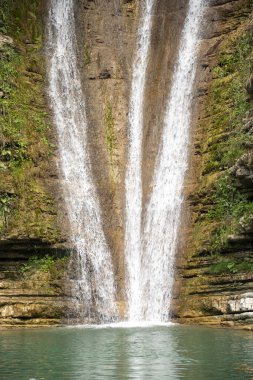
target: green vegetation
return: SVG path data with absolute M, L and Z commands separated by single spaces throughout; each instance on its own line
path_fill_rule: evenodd
M 252 38 L 249 32 L 245 32 L 235 37 L 224 46 L 222 48 L 217 66 L 213 70 L 213 80 L 210 91 L 207 108 L 207 113 L 210 117 L 208 128 L 211 137 L 203 151 L 207 156 L 203 170 L 204 175 L 217 170 L 223 170 L 231 167 L 240 156 L 244 153 L 247 146 L 253 146 L 253 136 L 243 132 L 244 120 L 250 109 L 250 105 L 245 87 L 248 79 L 253 72 L 253 61 Z
M 41 14 L 42 0 L 0 0 L 0 32 L 6 35 L 1 41 L 0 52 L 0 172 L 1 179 L 0 190 L 0 236 L 12 233 L 19 236 L 24 236 L 33 238 L 37 237 L 47 241 L 55 241 L 61 236 L 57 228 L 56 212 L 53 200 L 45 187 L 43 178 L 47 176 L 47 172 L 50 170 L 49 157 L 53 155 L 55 147 L 51 140 L 51 128 L 46 103 L 46 96 L 44 88 L 45 68 L 44 58 L 41 51 L 42 45 L 42 25 Z
M 226 220 L 229 218 L 240 218 L 248 212 L 253 211 L 253 205 L 247 199 L 236 187 L 234 178 L 231 175 L 227 174 L 217 180 L 216 184 L 211 197 L 213 203 L 213 207 L 208 210 L 207 217 L 212 220 Z
M 91 51 L 90 47 L 86 44 L 84 46 L 83 54 L 84 64 L 87 65 L 91 63 Z
M 68 262 L 68 258 L 67 257 L 61 258 L 55 258 L 51 256 L 47 255 L 41 258 L 37 256 L 33 256 L 29 259 L 27 263 L 22 265 L 20 269 L 20 273 L 25 276 L 30 275 L 34 272 L 38 271 L 46 273 L 48 273 L 53 277 L 57 277 L 63 275 L 66 268 L 66 266 Z
M 0 230 L 8 227 L 8 217 L 11 213 L 14 207 L 15 198 L 14 196 L 7 193 L 0 193 Z
M 112 106 L 107 102 L 105 106 L 105 116 L 104 116 L 106 128 L 106 143 L 110 156 L 111 161 L 112 159 L 113 152 L 116 142 L 117 144 L 117 139 L 116 137 L 114 120 L 112 112 Z
M 18 279 L 21 285 L 24 289 L 28 289 L 32 288 L 40 293 L 42 292 L 47 294 L 54 295 L 61 295 L 63 291 L 63 287 L 64 277 L 67 270 L 69 259 L 68 257 L 58 258 L 53 257 L 49 255 L 45 255 L 44 257 L 33 256 L 29 258 L 27 262 L 19 267 L 18 275 Z
M 37 19 L 38 8 L 42 6 L 41 0 L 0 0 L 0 33 L 7 34 L 12 36 L 17 39 L 29 39 L 36 40 L 36 42 L 41 41 L 41 26 Z
M 240 219 L 246 220 L 253 212 L 253 203 L 238 189 L 236 181 L 230 169 L 242 155 L 253 148 L 253 136 L 250 129 L 245 129 L 245 124 L 250 120 L 251 101 L 246 90 L 246 85 L 253 72 L 253 41 L 249 28 L 240 28 L 232 34 L 221 44 L 217 65 L 212 69 L 213 79 L 209 91 L 205 116 L 202 127 L 207 135 L 202 147 L 202 180 L 201 187 L 197 195 L 202 204 L 197 220 L 195 231 L 196 249 L 199 253 L 208 254 L 219 253 L 229 248 L 229 236 L 240 233 Z M 228 263 L 219 264 L 225 270 L 229 270 Z M 239 271 L 240 266 L 236 265 Z
M 0 70 L 1 82 L 0 84 L 3 95 L 1 102 L 1 127 L 0 142 L 1 146 L 0 159 L 11 169 L 17 166 L 22 166 L 23 160 L 32 160 L 36 159 L 36 152 L 33 148 L 33 144 L 38 143 L 38 136 L 40 137 L 41 151 L 47 152 L 49 144 L 47 136 L 49 125 L 44 107 L 45 100 L 43 96 L 42 85 L 42 75 L 31 71 L 30 62 L 28 58 L 17 52 L 13 46 L 4 45 L 1 49 L 0 56 Z M 38 66 L 40 57 L 38 55 Z
M 221 261 L 217 263 L 210 266 L 207 271 L 208 274 L 228 274 L 230 273 L 235 274 L 239 272 L 252 272 L 253 270 L 253 262 L 251 261 L 236 262 L 235 260 L 231 260 L 227 259 L 228 260 Z
M 206 217 L 212 221 L 217 222 L 219 226 L 213 235 L 212 242 L 212 250 L 216 251 L 224 247 L 227 243 L 227 237 L 232 234 L 238 232 L 239 226 L 239 222 L 242 217 L 246 218 L 253 213 L 253 203 L 248 200 L 245 195 L 240 192 L 236 187 L 234 178 L 231 175 L 227 174 L 221 177 L 216 183 L 211 198 L 213 204 L 208 211 Z

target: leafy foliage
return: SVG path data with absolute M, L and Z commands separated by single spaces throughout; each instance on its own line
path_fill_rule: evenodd
M 27 263 L 22 265 L 20 269 L 20 273 L 23 275 L 27 275 L 35 271 L 40 271 L 46 273 L 48 273 L 55 277 L 58 274 L 62 274 L 68 261 L 68 257 L 60 258 L 55 258 L 49 255 L 47 255 L 43 257 L 33 256 L 29 259 Z
M 0 28 L 3 33 L 7 34 L 6 43 L 1 46 L 0 52 L 0 174 L 2 181 L 0 191 L 4 194 L 9 191 L 14 195 L 6 200 L 2 196 L 0 219 L 0 230 L 1 236 L 11 231 L 24 236 L 37 237 L 50 241 L 56 241 L 61 234 L 57 228 L 56 213 L 53 200 L 45 187 L 42 179 L 49 168 L 49 161 L 48 157 L 54 155 L 55 145 L 50 141 L 51 137 L 49 118 L 47 112 L 44 82 L 45 72 L 44 60 L 41 53 L 42 37 L 41 0 L 0 0 Z
M 217 66 L 213 68 L 213 81 L 210 90 L 207 112 L 210 116 L 209 129 L 209 133 L 213 136 L 209 141 L 203 152 L 207 158 L 203 170 L 204 175 L 217 170 L 223 170 L 231 167 L 240 156 L 245 152 L 246 146 L 253 145 L 253 137 L 243 131 L 244 120 L 250 109 L 250 105 L 245 87 L 248 78 L 253 71 L 252 56 L 253 56 L 252 45 L 252 38 L 249 32 L 245 32 L 236 39 L 236 40 L 224 47 L 220 54 Z
M 8 217 L 9 215 L 12 211 L 14 207 L 15 198 L 16 197 L 7 193 L 0 193 L 0 230 L 5 228 L 8 227 Z M 2 222 L 1 220 L 2 218 Z
M 229 248 L 229 237 L 240 232 L 240 218 L 248 218 L 253 212 L 253 202 L 238 189 L 235 179 L 231 173 L 230 169 L 242 155 L 249 151 L 253 146 L 253 137 L 251 128 L 245 128 L 246 123 L 251 120 L 250 110 L 251 106 L 250 100 L 246 90 L 246 83 L 253 73 L 253 47 L 252 34 L 249 29 L 242 26 L 232 33 L 221 45 L 217 64 L 212 70 L 213 79 L 209 91 L 203 128 L 206 132 L 206 139 L 202 146 L 202 183 L 198 195 L 203 205 L 198 214 L 195 233 L 197 251 L 201 254 L 219 253 Z
M 214 206 L 208 210 L 207 216 L 209 219 L 222 220 L 226 220 L 236 218 L 236 219 L 240 218 L 246 214 L 253 211 L 253 203 L 249 202 L 245 195 L 240 192 L 236 187 L 234 178 L 230 175 L 227 174 L 218 180 L 211 196 Z
M 207 273 L 212 274 L 223 274 L 230 273 L 235 274 L 239 272 L 249 272 L 253 271 L 253 262 L 247 261 L 241 262 L 237 262 L 233 260 L 224 260 L 212 265 L 208 268 Z

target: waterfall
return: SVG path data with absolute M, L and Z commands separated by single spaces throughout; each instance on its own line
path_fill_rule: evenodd
M 103 231 L 100 208 L 95 186 L 92 179 L 91 165 L 87 140 L 87 121 L 85 111 L 85 101 L 82 89 L 80 75 L 78 68 L 76 52 L 77 48 L 76 44 L 73 0 L 49 0 L 49 10 L 47 39 L 49 94 L 53 110 L 55 124 L 57 129 L 60 164 L 65 202 L 71 231 L 71 238 L 74 250 L 72 259 L 75 263 L 76 272 L 72 274 L 73 290 L 80 319 L 85 321 L 90 317 L 100 321 L 112 321 L 117 315 L 113 269 L 110 254 Z
M 173 271 L 180 221 L 181 210 L 183 199 L 183 188 L 184 178 L 187 167 L 189 135 L 190 131 L 192 93 L 196 69 L 198 45 L 198 39 L 204 8 L 205 0 L 190 0 L 188 12 L 180 41 L 178 57 L 172 80 L 172 86 L 165 113 L 163 133 L 153 176 L 152 191 L 145 211 L 142 234 L 140 232 L 140 197 L 139 193 L 141 189 L 139 172 L 140 162 L 128 166 L 132 169 L 139 168 L 128 177 L 136 177 L 137 184 L 128 190 L 128 199 L 132 198 L 132 208 L 139 207 L 130 215 L 138 221 L 132 221 L 132 227 L 136 228 L 135 236 L 136 240 L 136 246 L 131 245 L 132 253 L 126 252 L 130 255 L 129 264 L 134 265 L 134 275 L 128 279 L 134 283 L 129 286 L 135 294 L 129 298 L 129 311 L 136 309 L 137 313 L 130 313 L 130 318 L 134 317 L 138 321 L 162 322 L 169 320 L 169 312 L 172 298 L 173 276 Z M 139 124 L 139 118 L 133 125 L 139 126 L 138 130 L 133 134 L 134 138 L 141 140 L 142 135 Z M 139 152 L 131 160 L 141 161 Z M 138 101 L 141 107 L 143 100 L 143 94 Z
M 136 52 L 133 63 L 132 85 L 131 89 L 129 115 L 128 117 L 129 133 L 128 163 L 127 165 L 125 185 L 126 190 L 125 235 L 125 250 L 126 270 L 127 274 L 126 279 L 126 284 L 128 304 L 128 319 L 133 320 L 138 319 L 140 302 L 140 281 L 141 263 L 140 259 L 141 245 L 141 226 L 142 204 L 142 173 L 141 169 L 142 153 L 143 121 L 143 110 L 145 83 L 146 72 L 148 63 L 148 54 L 151 35 L 153 0 L 144 0 L 143 5 L 140 25 L 138 31 L 136 47 Z

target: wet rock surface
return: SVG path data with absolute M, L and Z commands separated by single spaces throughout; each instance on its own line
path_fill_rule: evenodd
M 196 102 L 189 170 L 185 185 L 185 195 L 186 199 L 183 217 L 180 240 L 185 242 L 179 244 L 179 258 L 177 264 L 177 280 L 175 288 L 175 314 L 180 322 L 231 326 L 253 330 L 252 309 L 253 263 L 252 249 L 253 245 L 251 204 L 252 198 L 252 151 L 250 134 L 252 126 L 250 92 L 251 94 L 250 75 L 246 81 L 244 74 L 236 79 L 236 64 L 230 74 L 223 71 L 222 61 L 225 56 L 229 61 L 235 50 L 236 43 L 252 29 L 252 3 L 248 1 L 212 1 L 207 12 L 207 25 L 203 33 L 204 37 L 200 50 L 199 66 L 196 83 Z M 223 129 L 224 122 L 229 126 L 229 121 L 221 121 L 223 113 L 229 112 L 231 106 L 227 100 L 218 113 L 214 101 L 228 95 L 220 89 L 225 85 L 227 90 L 236 80 L 242 85 L 242 102 L 249 111 L 242 111 L 236 132 L 244 142 L 241 149 L 238 142 L 229 145 L 233 130 Z M 233 204 L 233 194 L 238 194 L 238 205 L 247 205 L 249 211 L 245 212 L 245 216 L 233 217 L 234 210 L 231 206 L 231 217 L 225 216 L 227 208 L 218 201 L 222 198 L 222 190 L 227 194 L 230 183 L 233 190 L 227 197 L 227 205 Z M 236 153 L 234 158 L 226 160 L 226 143 L 229 151 L 233 148 Z M 228 228 L 226 222 L 233 219 L 233 226 Z M 223 73 L 231 85 L 226 84 L 222 77 Z M 248 59 L 251 55 L 251 42 L 249 42 Z M 222 181 L 224 177 L 229 178 L 231 182 Z
M 1 244 L 0 255 L 0 328 L 45 326 L 52 325 L 59 325 L 66 314 L 68 306 L 66 285 L 67 279 L 65 275 L 68 258 L 67 254 L 64 250 L 50 251 L 50 247 L 38 241 L 34 242 L 32 247 L 31 241 L 15 241 Z
M 203 323 L 252 328 L 252 301 L 253 275 L 251 269 L 252 261 L 252 217 L 240 218 L 238 231 L 230 234 L 227 247 L 222 253 L 225 264 L 220 268 L 220 258 L 210 248 L 210 237 L 208 233 L 216 226 L 217 222 L 207 223 L 198 236 L 197 225 L 212 207 L 212 185 L 225 169 L 220 167 L 212 173 L 203 174 L 203 162 L 207 153 L 215 144 L 225 141 L 232 131 L 212 130 L 209 122 L 212 116 L 212 109 L 205 111 L 214 75 L 213 70 L 217 65 L 219 50 L 226 39 L 250 28 L 248 22 L 251 16 L 252 4 L 251 0 L 212 0 L 206 11 L 206 23 L 200 48 L 197 78 L 193 106 L 194 116 L 189 171 L 185 186 L 185 205 L 181 232 L 173 314 L 178 320 L 187 323 Z M 93 174 L 99 196 L 105 233 L 113 255 L 118 287 L 118 301 L 124 310 L 124 184 L 127 148 L 128 123 L 127 118 L 135 39 L 140 13 L 140 2 L 136 0 L 98 1 L 78 0 L 76 4 L 76 27 L 79 65 L 82 78 L 89 124 L 88 136 Z M 63 316 L 71 313 L 69 289 L 64 277 L 54 279 L 49 273 L 31 272 L 31 279 L 25 278 L 20 271 L 29 261 L 29 257 L 37 255 L 44 257 L 48 255 L 56 257 L 68 254 L 68 226 L 57 169 L 57 142 L 53 125 L 49 123 L 45 145 L 41 147 L 41 135 L 33 135 L 30 147 L 30 164 L 25 173 L 29 173 L 29 182 L 22 180 L 22 176 L 14 178 L 8 167 L 8 160 L 1 160 L 0 194 L 10 208 L 16 205 L 18 218 L 2 217 L 1 222 L 4 226 L 0 246 L 0 324 L 4 326 L 27 326 L 59 324 Z M 144 204 L 148 199 L 155 161 L 158 150 L 162 128 L 163 113 L 170 87 L 180 33 L 182 29 L 188 0 L 158 0 L 155 9 L 150 56 L 146 83 L 143 158 Z M 35 93 L 30 105 L 32 110 L 38 106 L 51 117 L 51 111 L 46 102 L 45 81 L 45 70 L 38 65 L 38 61 L 43 61 L 42 48 L 35 50 L 31 33 L 26 32 L 22 43 L 16 41 L 16 36 L 0 36 L 0 54 L 3 46 L 14 47 L 22 55 L 31 58 L 23 71 L 25 82 L 34 87 L 38 83 L 44 83 L 40 90 L 41 98 Z M 252 180 L 252 153 L 248 149 L 232 164 L 231 171 L 237 186 L 249 199 L 253 199 Z M 247 135 L 252 134 L 252 119 L 247 114 L 242 128 Z M 243 85 L 251 103 L 252 91 L 252 76 Z M 42 5 L 36 10 L 37 20 L 46 15 L 46 10 Z M 0 99 L 8 98 L 6 90 L 0 89 Z M 1 147 L 9 151 L 10 141 L 5 140 Z M 25 189 L 22 194 L 16 190 Z

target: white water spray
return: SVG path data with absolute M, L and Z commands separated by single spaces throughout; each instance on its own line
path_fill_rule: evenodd
M 134 319 L 158 322 L 169 320 L 169 312 L 171 303 L 174 272 L 173 270 L 180 222 L 181 208 L 183 200 L 183 186 L 185 173 L 187 168 L 188 148 L 191 119 L 191 109 L 192 93 L 196 70 L 198 46 L 198 39 L 204 8 L 205 0 L 190 0 L 188 12 L 181 38 L 178 59 L 172 80 L 172 87 L 165 115 L 164 129 L 153 178 L 153 188 L 146 211 L 143 230 L 143 239 L 141 244 L 137 233 L 138 243 L 135 249 L 134 254 L 137 261 L 135 279 L 129 278 L 134 283 L 139 282 L 134 288 L 137 293 L 130 300 L 129 310 L 134 309 L 138 311 L 134 314 Z M 135 305 L 137 299 L 139 304 Z
M 50 0 L 47 40 L 48 47 L 49 93 L 53 108 L 55 124 L 57 128 L 59 151 L 65 201 L 71 230 L 71 237 L 74 248 L 73 258 L 76 262 L 76 272 L 73 277 L 74 291 L 80 318 L 86 321 L 90 316 L 103 322 L 113 320 L 117 315 L 113 270 L 110 255 L 103 232 L 99 203 L 92 177 L 90 160 L 87 141 L 87 123 L 85 111 L 85 102 L 81 86 L 81 81 L 77 63 L 73 0 Z
M 128 318 L 131 320 L 135 319 L 139 312 L 138 310 L 140 303 L 140 285 L 139 276 L 141 269 L 140 255 L 141 247 L 141 226 L 142 204 L 142 172 L 141 168 L 142 154 L 143 124 L 143 109 L 146 71 L 148 63 L 148 55 L 150 43 L 152 22 L 152 13 L 154 0 L 144 0 L 141 17 L 141 22 L 138 31 L 136 48 L 136 52 L 133 64 L 132 86 L 131 91 L 129 115 L 129 140 L 128 161 L 125 184 L 126 192 L 125 252 L 126 268 L 126 285 L 128 304 Z

